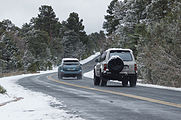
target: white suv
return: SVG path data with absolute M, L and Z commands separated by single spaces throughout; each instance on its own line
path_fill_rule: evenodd
M 135 87 L 136 86 L 137 78 L 137 64 L 136 64 L 132 50 L 128 49 L 114 48 L 113 48 L 106 50 L 96 61 L 97 63 L 94 69 L 94 85 L 97 85 L 106 86 L 108 80 L 115 80 L 122 81 L 122 85 L 125 86 L 127 86 L 129 81 L 131 87 Z

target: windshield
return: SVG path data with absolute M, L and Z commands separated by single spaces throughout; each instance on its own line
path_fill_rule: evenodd
M 124 61 L 132 61 L 132 56 L 130 52 L 131 51 L 127 51 L 115 50 L 116 51 L 111 51 L 110 54 L 109 58 L 111 58 L 113 56 L 118 56 Z

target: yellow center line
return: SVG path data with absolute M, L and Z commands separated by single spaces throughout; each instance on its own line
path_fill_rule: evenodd
M 130 94 L 122 93 L 123 92 L 118 92 L 107 90 L 100 89 L 87 87 L 86 86 L 82 86 L 78 85 L 65 82 L 57 80 L 51 77 L 55 74 L 48 76 L 48 79 L 58 83 L 70 86 L 79 87 L 77 88 L 82 88 L 90 90 L 98 91 L 101 92 L 108 93 L 116 95 L 125 96 L 131 98 L 137 99 L 150 102 L 155 103 L 161 104 L 174 107 L 181 108 L 181 104 L 171 103 L 173 102 L 168 102 L 160 100 L 150 98 L 139 96 L 134 95 Z

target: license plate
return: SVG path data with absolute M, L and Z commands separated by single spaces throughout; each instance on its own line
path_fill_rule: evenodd
M 68 68 L 68 70 L 75 70 L 75 68 Z

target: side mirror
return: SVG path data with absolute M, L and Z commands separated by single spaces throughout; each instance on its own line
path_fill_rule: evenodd
M 60 66 L 62 64 L 61 60 L 57 65 L 58 66 Z
M 99 59 L 96 59 L 95 62 L 99 62 Z

